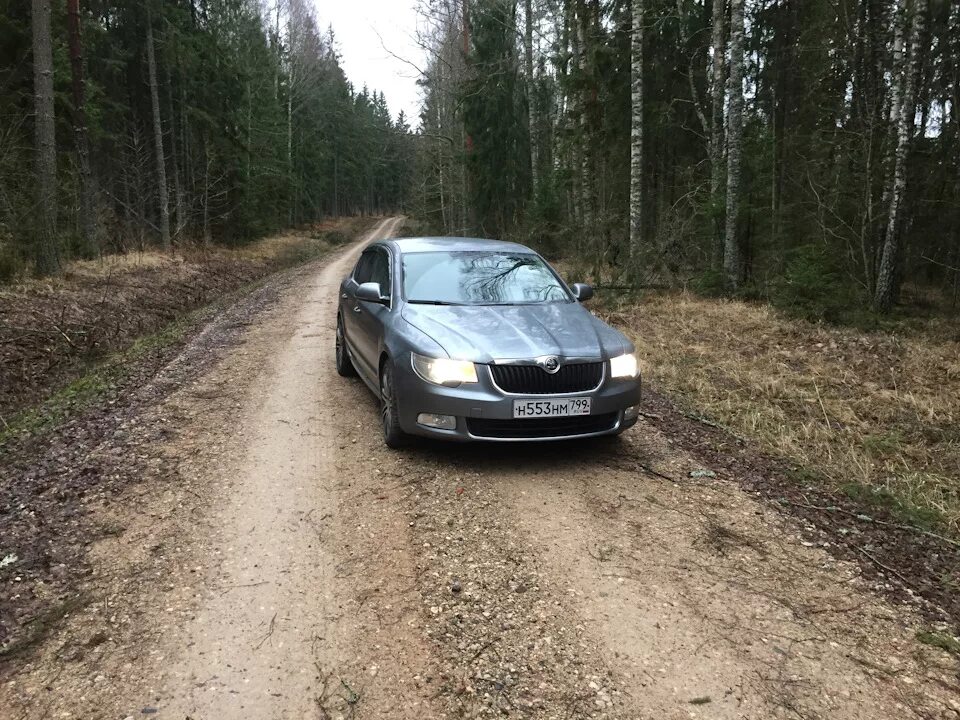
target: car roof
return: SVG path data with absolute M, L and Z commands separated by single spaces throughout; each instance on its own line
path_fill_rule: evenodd
M 532 249 L 517 243 L 489 239 L 456 237 L 416 237 L 414 238 L 395 238 L 382 241 L 395 247 L 401 254 L 408 253 L 439 251 L 500 251 L 534 253 Z

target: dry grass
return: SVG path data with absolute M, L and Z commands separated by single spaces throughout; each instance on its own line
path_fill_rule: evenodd
M 768 306 L 704 299 L 688 294 L 650 295 L 641 302 L 623 300 L 610 302 L 599 310 L 635 339 L 648 381 L 672 393 L 689 409 L 718 421 L 739 435 L 759 442 L 764 449 L 791 458 L 803 468 L 797 480 L 828 483 L 839 489 L 895 508 L 915 523 L 945 525 L 957 533 L 960 527 L 960 325 L 945 323 L 900 335 L 862 332 L 785 319 Z
M 164 253 L 155 249 L 103 256 L 93 260 L 70 260 L 59 276 L 39 280 L 23 277 L 0 285 L 0 293 L 7 295 L 33 287 L 65 286 L 77 280 L 105 279 L 159 268 L 176 271 L 180 267 L 219 261 L 225 263 L 250 262 L 268 265 L 283 265 L 285 260 L 299 257 L 305 253 L 320 254 L 333 246 L 356 237 L 371 225 L 372 219 L 367 217 L 346 217 L 337 219 L 328 219 L 311 225 L 281 233 L 234 248 L 217 245 L 206 247 L 193 243 L 182 244 L 172 253 Z
M 282 234 L 237 248 L 182 246 L 173 254 L 147 252 L 108 256 L 97 260 L 71 262 L 58 277 L 25 280 L 0 286 L 0 430 L 11 416 L 84 375 L 92 362 L 130 346 L 137 338 L 150 335 L 194 310 L 215 301 L 276 270 L 317 257 L 357 236 L 373 222 L 371 218 L 344 218 Z

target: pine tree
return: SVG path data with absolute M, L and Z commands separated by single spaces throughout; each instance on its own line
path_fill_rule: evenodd
M 523 198 L 527 196 L 528 178 L 516 158 L 524 156 L 527 125 L 519 79 L 519 65 L 516 44 L 516 3 L 509 0 L 483 0 L 472 9 L 472 44 L 468 59 L 470 75 L 463 88 L 464 128 L 473 143 L 467 159 L 470 194 L 479 230 L 492 236 L 499 236 L 515 227 Z
M 161 248 L 168 251 L 171 247 L 171 241 L 169 217 L 169 204 L 166 171 L 166 160 L 163 141 L 163 129 L 160 111 L 156 56 L 154 45 L 153 24 L 152 16 L 148 9 L 146 36 L 146 47 L 150 96 L 152 108 L 152 114 L 156 167 L 156 185 L 160 223 L 159 227 Z
M 644 0 L 632 0 L 631 49 L 631 134 L 629 246 L 633 273 L 638 271 L 642 251 L 643 235 L 643 117 L 644 108 L 643 81 L 644 59 L 643 48 Z
M 82 253 L 89 258 L 99 251 L 97 238 L 96 219 L 96 203 L 94 186 L 89 157 L 89 140 L 86 115 L 86 98 L 81 31 L 80 4 L 78 0 L 67 0 L 67 13 L 71 70 L 74 136 L 76 144 L 80 201 L 79 212 L 79 223 L 81 234 Z
M 525 73 L 526 103 L 531 181 L 531 195 L 535 198 L 537 194 L 539 165 L 536 136 L 535 104 L 534 100 L 535 86 L 533 52 L 533 0 L 524 0 L 524 63 Z
M 32 0 L 33 57 L 36 119 L 35 124 L 35 160 L 37 191 L 36 197 L 37 217 L 34 256 L 36 272 L 41 275 L 49 275 L 59 270 L 59 258 L 57 234 L 57 171 L 54 102 L 54 87 L 51 30 L 51 9 L 50 0 Z
M 724 246 L 724 272 L 727 288 L 736 291 L 742 282 L 742 265 L 739 245 L 738 228 L 740 204 L 743 107 L 743 90 L 742 86 L 744 54 L 743 47 L 744 22 L 743 9 L 743 0 L 730 0 L 731 17 L 730 26 L 730 68 L 727 89 L 728 116 L 727 121 L 727 177 L 726 200 L 726 226 Z

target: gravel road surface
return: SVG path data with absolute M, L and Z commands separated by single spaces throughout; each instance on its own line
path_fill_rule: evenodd
M 278 279 L 276 298 L 216 320 L 194 340 L 193 353 L 227 324 L 237 338 L 193 374 L 182 369 L 180 385 L 124 428 L 165 428 L 138 451 L 150 459 L 141 481 L 98 510 L 104 533 L 88 547 L 93 570 L 83 589 L 86 601 L 67 616 L 38 648 L 9 662 L 0 687 L 0 718 L 154 718 L 166 720 L 519 717 L 526 718 L 771 718 L 960 719 L 957 665 L 950 655 L 914 640 L 920 620 L 908 606 L 893 606 L 872 591 L 857 569 L 804 539 L 800 528 L 720 475 L 714 477 L 676 441 L 643 422 L 616 441 L 499 447 L 427 444 L 395 453 L 381 445 L 376 401 L 360 381 L 340 379 L 333 368 L 337 286 L 367 240 L 391 235 L 401 220 L 387 217 L 364 239 L 334 257 Z

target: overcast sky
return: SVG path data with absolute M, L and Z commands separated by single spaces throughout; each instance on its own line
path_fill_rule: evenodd
M 417 17 L 414 0 L 314 0 L 319 24 L 322 29 L 332 24 L 346 75 L 358 90 L 366 83 L 371 90 L 376 89 L 384 93 L 392 115 L 395 119 L 401 109 L 406 113 L 410 125 L 415 127 L 419 121 L 419 91 L 416 85 L 417 73 L 415 69 L 393 55 L 409 60 L 420 67 L 422 54 L 414 41 Z

